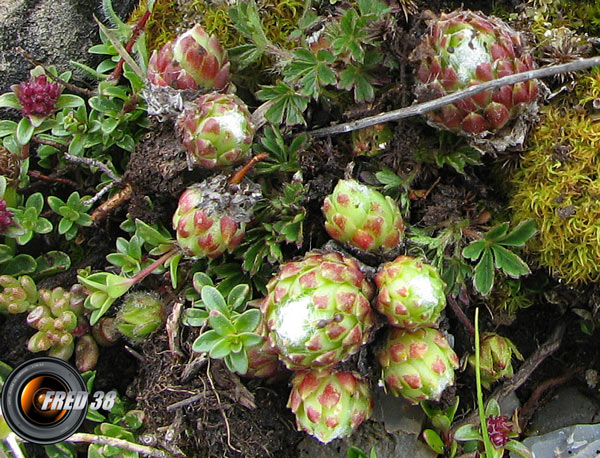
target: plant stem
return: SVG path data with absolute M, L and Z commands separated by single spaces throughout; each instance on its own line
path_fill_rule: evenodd
M 100 221 L 106 217 L 108 213 L 130 199 L 133 194 L 133 189 L 130 184 L 126 184 L 125 187 L 111 197 L 98 207 L 91 215 L 92 220 L 96 223 Z
M 242 181 L 244 177 L 249 171 L 256 163 L 265 159 L 269 156 L 265 153 L 262 153 L 255 156 L 245 165 L 241 169 L 235 173 L 229 181 L 229 184 L 233 185 L 237 185 Z
M 166 262 L 170 258 L 177 254 L 177 248 L 173 248 L 165 253 L 151 264 L 139 272 L 134 276 L 129 279 L 129 282 L 132 286 L 141 281 L 153 272 L 157 268 Z
M 329 127 L 322 128 L 307 132 L 311 136 L 315 138 L 348 132 L 382 123 L 399 120 L 405 118 L 424 114 L 438 109 L 444 106 L 491 89 L 495 89 L 506 85 L 510 85 L 532 79 L 548 77 L 558 74 L 573 72 L 600 65 L 600 56 L 586 59 L 581 59 L 564 64 L 551 66 L 511 75 L 495 80 L 482 83 L 430 101 L 371 116 L 358 120 Z
M 448 297 L 448 301 L 453 311 L 457 317 L 473 337 L 476 335 L 476 331 L 472 324 L 460 306 L 450 294 Z
M 111 437 L 84 433 L 76 433 L 66 440 L 69 442 L 88 443 L 95 444 L 106 445 L 123 449 L 128 451 L 135 452 L 152 457 L 161 458 L 166 458 L 171 456 L 164 451 L 124 440 Z
M 475 310 L 475 367 L 476 381 L 477 399 L 480 423 L 481 425 L 481 429 L 485 450 L 486 456 L 490 458 L 494 457 L 492 444 L 490 442 L 487 427 L 481 382 L 480 365 L 480 354 L 479 331 L 478 321 L 479 315 L 479 310 L 478 306 Z
M 83 164 L 87 165 L 91 167 L 96 167 L 104 173 L 112 180 L 118 183 L 122 180 L 115 175 L 113 171 L 106 165 L 100 161 L 92 158 L 87 158 L 71 155 L 70 153 L 64 152 L 63 155 L 65 159 L 71 162 L 76 163 Z
M 130 39 L 126 45 L 125 50 L 130 53 L 135 43 L 145 28 L 147 22 L 151 15 L 151 11 L 147 8 L 144 14 L 135 25 L 133 29 L 132 34 Z M 118 81 L 122 73 L 123 67 L 125 61 L 122 57 L 108 79 L 114 81 Z
M 96 202 L 105 194 L 111 190 L 111 189 L 117 184 L 113 181 L 106 185 L 101 189 L 92 197 L 91 198 L 84 201 L 82 201 L 83 205 L 92 205 Z

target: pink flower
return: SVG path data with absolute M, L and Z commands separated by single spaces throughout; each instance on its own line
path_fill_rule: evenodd
M 40 75 L 31 80 L 26 81 L 12 87 L 13 90 L 16 95 L 21 106 L 21 111 L 23 115 L 31 119 L 32 116 L 42 118 L 48 117 L 54 113 L 56 109 L 56 103 L 61 93 L 62 89 L 58 83 L 48 81 L 46 75 Z
M 0 234 L 4 233 L 13 223 L 13 219 L 14 213 L 7 209 L 6 202 L 2 199 L 0 199 Z
M 496 448 L 500 448 L 504 447 L 509 440 L 509 435 L 512 431 L 513 425 L 506 416 L 489 416 L 486 421 L 487 423 L 487 428 L 490 439 L 492 443 Z

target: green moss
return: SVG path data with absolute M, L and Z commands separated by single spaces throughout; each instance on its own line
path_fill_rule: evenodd
M 514 190 L 511 203 L 514 214 L 514 224 L 532 217 L 536 222 L 539 233 L 534 242 L 529 245 L 531 251 L 538 254 L 540 264 L 548 268 L 553 275 L 573 284 L 585 283 L 600 280 L 600 154 L 600 121 L 582 110 L 551 105 L 543 108 L 543 118 L 535 130 L 530 134 L 530 145 L 512 182 Z
M 539 40 L 543 40 L 544 34 L 547 30 L 561 27 L 565 27 L 580 33 L 587 33 L 592 36 L 596 36 L 600 34 L 600 3 L 593 1 L 565 0 L 536 0 L 533 2 L 529 2 L 525 10 L 525 14 L 532 21 L 531 26 L 531 30 Z
M 233 26 L 233 22 L 229 15 L 229 6 L 226 1 L 217 6 L 210 1 L 200 0 L 156 0 L 153 13 L 147 24 L 147 46 L 150 51 L 160 48 L 164 44 L 176 37 L 177 33 L 183 29 L 191 28 L 194 24 L 199 23 L 209 34 L 215 34 L 225 48 L 230 48 L 247 42 Z M 288 36 L 295 28 L 304 10 L 304 0 L 257 0 L 262 23 L 268 39 L 275 44 L 286 49 L 294 48 L 294 42 L 288 40 Z M 130 17 L 129 22 L 133 23 L 139 19 L 146 9 L 147 0 L 142 0 Z

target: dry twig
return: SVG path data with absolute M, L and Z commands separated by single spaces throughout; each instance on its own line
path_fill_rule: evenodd
M 306 132 L 314 138 L 323 137 L 336 134 L 346 133 L 366 127 L 428 113 L 449 104 L 480 93 L 489 90 L 529 80 L 552 76 L 563 73 L 573 72 L 600 65 L 600 57 L 586 58 L 564 64 L 547 67 L 511 75 L 491 81 L 485 82 L 430 101 L 406 107 L 354 121 Z
M 167 458 L 170 456 L 166 452 L 150 447 L 131 442 L 121 439 L 105 436 L 83 433 L 76 433 L 66 440 L 70 442 L 87 443 L 111 446 L 121 448 L 130 451 L 139 453 L 147 456 L 159 458 Z

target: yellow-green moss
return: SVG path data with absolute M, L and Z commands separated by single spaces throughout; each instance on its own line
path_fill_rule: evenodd
M 551 105 L 542 109 L 543 116 L 538 126 L 530 134 L 529 147 L 512 182 L 514 192 L 511 203 L 515 224 L 532 217 L 536 222 L 540 233 L 528 248 L 539 255 L 539 263 L 549 269 L 552 274 L 572 284 L 583 283 L 600 280 L 600 121 L 591 116 L 582 109 L 567 108 Z
M 147 24 L 147 46 L 150 51 L 160 48 L 164 44 L 176 37 L 178 33 L 198 23 L 210 34 L 215 34 L 225 48 L 229 48 L 247 42 L 235 29 L 229 14 L 229 5 L 225 2 L 219 3 L 202 0 L 156 0 L 153 13 Z M 294 47 L 294 43 L 288 40 L 289 33 L 296 28 L 297 23 L 304 11 L 304 0 L 258 0 L 257 3 L 261 19 L 267 38 L 280 47 L 287 49 Z M 147 0 L 142 0 L 130 17 L 129 22 L 133 23 L 139 19 L 146 9 Z

